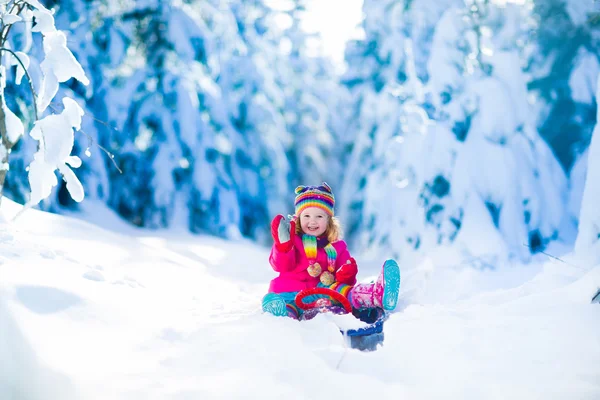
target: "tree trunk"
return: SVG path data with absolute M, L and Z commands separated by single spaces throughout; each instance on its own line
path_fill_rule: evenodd
M 4 111 L 5 103 L 4 92 L 3 88 L 0 92 L 0 135 L 1 139 L 0 144 L 0 206 L 2 201 L 2 194 L 6 176 L 8 172 L 8 161 L 10 150 L 14 144 L 9 141 L 8 136 L 6 122 L 6 116 Z M 4 79 L 1 76 L 0 79 Z

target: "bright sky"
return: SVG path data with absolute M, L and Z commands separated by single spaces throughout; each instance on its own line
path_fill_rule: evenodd
M 362 30 L 359 26 L 362 20 L 362 12 L 363 0 L 306 0 L 306 14 L 303 21 L 302 26 L 307 32 L 314 32 L 320 34 L 321 39 L 308 44 L 315 52 L 331 57 L 340 72 L 345 69 L 344 58 L 344 51 L 346 43 L 349 39 L 362 37 Z M 266 0 L 266 3 L 274 9 L 283 11 L 291 9 L 293 5 L 293 0 Z M 289 19 L 283 16 L 278 22 L 283 27 L 290 23 Z
M 321 45 L 325 54 L 331 56 L 335 63 L 339 66 L 343 65 L 345 43 L 348 39 L 359 37 L 361 33 L 359 25 L 362 19 L 362 10 L 363 0 L 308 0 L 307 13 L 304 22 L 304 28 L 310 32 L 319 32 L 322 38 Z

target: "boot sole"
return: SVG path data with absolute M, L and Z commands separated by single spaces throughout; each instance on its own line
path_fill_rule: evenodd
M 262 308 L 264 312 L 268 312 L 276 316 L 287 316 L 287 310 L 285 301 L 281 297 L 275 293 L 270 293 L 265 295 L 262 302 Z
M 392 259 L 386 261 L 383 268 L 384 274 L 384 292 L 382 302 L 383 309 L 388 311 L 392 310 L 396 307 L 398 298 L 401 279 L 399 265 Z

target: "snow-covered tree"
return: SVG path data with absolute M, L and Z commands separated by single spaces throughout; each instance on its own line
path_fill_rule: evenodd
M 387 60 L 375 68 L 381 87 L 389 89 L 396 97 L 397 108 L 391 118 L 381 115 L 385 107 L 380 103 L 364 102 L 366 91 L 359 91 L 364 109 L 381 114 L 373 118 L 373 130 L 357 129 L 363 135 L 371 135 L 363 146 L 364 155 L 360 158 L 356 152 L 361 141 L 354 137 L 354 159 L 349 165 L 357 164 L 364 175 L 357 174 L 352 191 L 360 214 L 361 242 L 371 249 L 376 246 L 397 256 L 406 256 L 410 251 L 425 252 L 442 244 L 459 241 L 462 249 L 473 255 L 506 253 L 525 258 L 532 252 L 542 250 L 549 240 L 556 238 L 562 225 L 566 186 L 566 178 L 550 149 L 537 132 L 528 100 L 527 79 L 522 70 L 530 29 L 530 7 L 526 4 L 506 4 L 502 2 L 470 0 L 447 9 L 434 21 L 435 27 L 432 35 L 411 31 L 415 26 L 401 23 L 410 19 L 413 3 L 368 9 L 365 26 L 369 26 L 369 11 L 376 17 L 375 31 L 398 25 L 403 27 L 387 57 L 371 57 L 360 65 L 363 71 L 378 60 Z M 370 34 L 367 28 L 365 41 L 352 45 L 358 49 L 374 37 L 392 37 L 392 29 L 385 35 Z M 360 68 L 351 70 L 347 82 L 362 82 Z M 354 121 L 362 124 L 370 120 L 364 113 Z M 414 44 L 413 35 L 421 40 L 428 37 L 430 42 Z M 395 65 L 396 74 L 387 73 L 389 65 Z M 373 49 L 386 48 L 371 40 Z M 391 122 L 396 129 L 381 129 Z M 486 243 L 494 243 L 493 247 L 481 247 Z M 428 68 L 423 71 L 423 58 Z M 489 240 L 478 240 L 487 235 Z M 350 49 L 346 56 L 353 57 Z
M 569 214 L 574 223 L 578 222 L 587 166 L 589 143 L 596 119 L 596 79 L 600 71 L 599 55 L 600 33 L 600 20 L 597 2 L 570 0 L 546 0 L 535 2 L 534 15 L 537 20 L 536 39 L 529 55 L 527 72 L 530 76 L 530 95 L 535 101 L 536 120 L 540 133 L 550 145 L 569 177 Z
M 37 142 L 37 149 L 28 167 L 28 179 L 31 191 L 27 203 L 32 206 L 47 198 L 58 183 L 56 173 L 57 169 L 66 183 L 66 188 L 75 201 L 82 201 L 84 196 L 83 187 L 71 168 L 78 168 L 81 164 L 81 159 L 71 154 L 74 142 L 74 129 L 80 129 L 83 109 L 71 98 L 63 98 L 60 112 L 51 113 L 50 105 L 59 90 L 59 84 L 74 78 L 86 86 L 89 82 L 81 66 L 67 46 L 65 33 L 56 29 L 53 14 L 37 0 L 11 0 L 0 4 L 0 17 L 2 25 L 0 36 L 0 132 L 2 140 L 0 144 L 0 195 L 9 169 L 9 154 L 31 125 L 29 135 Z M 20 102 L 13 100 L 23 93 L 22 85 L 28 88 L 29 99 L 25 105 L 14 106 Z M 15 98 L 8 100 L 13 93 Z
M 406 34 L 401 27 L 401 21 L 394 23 L 404 8 L 403 4 L 393 1 L 378 2 L 366 0 L 362 7 L 366 15 L 362 25 L 365 33 L 364 39 L 350 41 L 346 49 L 346 61 L 349 67 L 342 80 L 350 92 L 349 109 L 349 122 L 346 134 L 341 139 L 341 146 L 348 151 L 343 160 L 344 169 L 341 187 L 337 194 L 339 215 L 343 221 L 351 242 L 362 225 L 365 190 L 368 172 L 380 161 L 373 153 L 375 137 L 390 138 L 399 134 L 399 103 L 384 89 L 387 84 L 402 83 L 406 77 L 403 53 L 395 50 L 403 47 Z
M 70 46 L 92 82 L 86 87 L 73 80 L 63 85 L 49 109 L 56 113 L 63 109 L 60 100 L 65 96 L 76 100 L 89 116 L 83 119 L 82 133 L 75 137 L 73 154 L 89 159 L 78 174 L 88 195 L 106 202 L 129 221 L 144 227 L 184 225 L 195 232 L 200 231 L 231 237 L 242 235 L 258 238 L 267 233 L 268 219 L 275 213 L 288 212 L 293 195 L 293 186 L 307 179 L 335 179 L 339 171 L 328 160 L 335 158 L 334 130 L 343 118 L 334 121 L 330 109 L 337 109 L 336 85 L 322 57 L 312 57 L 304 51 L 305 39 L 297 24 L 289 29 L 280 28 L 276 20 L 281 15 L 261 1 L 207 1 L 171 2 L 154 0 L 133 2 L 68 0 L 61 2 L 48 0 L 45 5 L 52 7 L 58 26 L 64 29 Z M 304 169 L 291 168 L 292 152 L 313 139 L 317 142 L 318 168 L 314 169 L 303 159 Z M 26 168 L 37 141 L 20 141 L 11 165 Z M 22 174 L 16 174 L 6 183 L 12 197 L 25 201 L 27 181 Z M 72 205 L 65 196 L 65 186 L 61 185 L 41 207 L 58 211 L 62 205 Z M 20 108 L 27 94 L 22 86 L 14 85 L 15 105 Z M 294 42 L 294 58 L 285 50 L 285 43 Z M 99 153 L 103 148 L 115 155 Z M 300 116 L 296 123 L 289 116 Z
M 587 264 L 591 266 L 596 265 L 600 263 L 600 209 L 598 205 L 600 197 L 600 124 L 597 123 L 594 129 L 588 152 L 588 166 L 586 175 L 579 219 L 579 229 L 575 247 L 576 253 L 584 258 Z M 600 122 L 600 102 L 598 102 L 597 118 Z M 600 85 L 597 85 L 597 92 L 596 97 L 600 96 Z M 597 81 L 600 82 L 600 75 Z
M 106 122 L 106 105 L 101 99 L 102 87 L 106 84 L 102 72 L 102 66 L 110 62 L 111 58 L 120 56 L 107 52 L 106 42 L 101 40 L 102 35 L 99 28 L 99 21 L 111 20 L 109 16 L 121 9 L 112 2 L 105 2 L 103 8 L 92 2 L 83 2 L 79 0 L 65 0 L 56 3 L 55 10 L 56 25 L 66 32 L 70 49 L 80 62 L 90 81 L 89 85 L 85 86 L 73 79 L 59 91 L 57 98 L 68 97 L 76 99 L 85 112 L 80 133 L 76 135 L 73 152 L 85 161 L 78 171 L 78 175 L 84 187 L 87 199 L 107 200 L 110 192 L 109 171 L 115 171 L 114 155 L 106 149 L 110 147 L 109 136 L 104 133 L 111 128 Z M 72 205 L 64 194 L 64 184 L 56 192 L 56 199 L 50 198 L 52 210 L 55 203 L 61 206 L 68 206 Z M 80 17 L 87 14 L 87 18 Z
M 519 44 L 526 43 L 528 8 L 513 4 L 500 7 L 492 3 L 477 1 L 470 5 L 469 25 L 471 56 L 466 60 L 475 60 L 479 67 L 464 83 L 465 92 L 470 94 L 473 110 L 463 147 L 458 154 L 452 188 L 453 197 L 458 204 L 465 205 L 473 195 L 488 208 L 494 226 L 500 231 L 510 253 L 524 257 L 529 253 L 543 249 L 548 241 L 557 237 L 562 222 L 566 188 L 566 178 L 546 143 L 541 139 L 535 128 L 535 122 L 531 117 L 531 108 L 527 102 L 527 82 L 521 69 L 522 49 Z
M 311 37 L 301 30 L 302 0 L 274 10 L 266 0 L 239 1 L 197 0 L 171 2 L 164 0 L 86 2 L 79 0 L 45 1 L 86 76 L 67 77 L 42 113 L 63 115 L 62 124 L 72 123 L 83 132 L 74 136 L 69 154 L 89 160 L 77 173 L 88 195 L 106 202 L 129 221 L 144 227 L 183 225 L 195 232 L 206 232 L 229 237 L 248 236 L 262 240 L 272 214 L 289 212 L 293 186 L 323 180 L 333 184 L 338 202 L 337 212 L 352 243 L 403 257 L 459 240 L 467 251 L 480 253 L 506 251 L 522 257 L 541 249 L 562 230 L 567 181 L 538 130 L 556 152 L 560 146 L 547 128 L 554 129 L 550 119 L 559 117 L 557 99 L 568 98 L 577 106 L 569 118 L 578 123 L 576 141 L 569 142 L 570 154 L 577 157 L 577 168 L 572 169 L 569 207 L 578 215 L 577 184 L 586 172 L 585 155 L 572 151 L 588 131 L 596 83 L 589 77 L 598 73 L 595 28 L 587 9 L 574 0 L 509 2 L 492 0 L 364 1 L 364 39 L 351 41 L 346 52 L 347 70 L 340 90 L 327 61 L 307 50 Z M 30 32 L 43 26 L 16 22 L 5 47 L 28 54 L 30 78 L 36 92 L 47 93 L 42 66 L 44 36 Z M 35 120 L 27 78 L 17 83 L 18 64 L 7 49 L 1 54 L 6 76 L 6 108 L 28 125 Z M 27 169 L 40 142 L 31 137 L 12 146 L 11 169 Z M 551 27 L 550 19 L 575 27 L 578 51 L 568 54 L 553 41 L 563 25 Z M 69 204 L 68 188 L 76 184 L 69 178 L 55 190 L 45 188 L 43 208 Z M 27 174 L 13 174 L 5 183 L 11 196 L 28 201 Z M 470 239 L 484 232 L 498 248 L 484 248 Z M 73 99 L 88 116 L 78 122 L 74 107 Z M 560 58 L 569 55 L 573 67 L 560 66 Z M 115 154 L 113 160 L 94 143 Z M 561 78 L 553 84 L 546 71 Z M 565 157 L 558 155 L 566 171 Z
M 188 5 L 182 4 L 177 6 L 165 1 L 149 1 L 136 4 L 104 18 L 96 29 L 95 40 L 102 48 L 105 59 L 99 64 L 104 81 L 99 84 L 92 100 L 92 105 L 106 121 L 108 126 L 99 126 L 107 146 L 114 152 L 121 171 L 109 168 L 111 181 L 109 204 L 126 219 L 140 226 L 151 227 L 170 226 L 177 217 L 177 222 L 189 227 L 193 218 L 192 198 L 199 189 L 205 201 L 204 210 L 209 207 L 216 180 L 215 168 L 209 160 L 215 160 L 211 144 L 214 139 L 214 131 L 203 116 L 204 96 L 198 96 L 203 87 L 208 94 L 216 86 L 207 65 L 208 31 L 195 21 Z M 182 211 L 176 216 L 175 209 Z
M 527 72 L 530 76 L 530 93 L 535 99 L 536 122 L 541 134 L 550 145 L 566 171 L 570 170 L 578 156 L 585 150 L 589 143 L 596 116 L 594 99 L 596 79 L 599 69 L 600 20 L 594 17 L 593 12 L 597 10 L 598 4 L 594 1 L 564 0 L 543 0 L 533 2 L 533 16 L 536 20 L 535 35 L 528 57 Z
M 350 170 L 345 172 L 340 204 L 341 211 L 351 233 L 362 231 L 360 242 L 373 249 L 376 244 L 393 248 L 392 253 L 404 253 L 404 248 L 417 249 L 424 243 L 421 237 L 424 216 L 414 208 L 420 201 L 422 189 L 422 168 L 416 166 L 414 157 L 422 153 L 426 133 L 430 128 L 429 101 L 422 87 L 430 77 L 427 65 L 432 46 L 432 35 L 444 9 L 461 0 L 449 0 L 441 3 L 437 1 L 365 2 L 363 8 L 365 15 L 363 26 L 365 39 L 350 42 L 345 55 L 350 68 L 343 79 L 352 95 L 350 127 L 344 138 L 346 146 L 351 150 L 344 163 Z M 383 207 L 384 201 L 394 201 L 395 207 Z
M 427 247 L 426 242 L 439 242 L 434 231 L 431 240 L 426 239 L 427 221 L 436 219 L 433 215 L 439 213 L 443 200 L 433 201 L 432 196 L 445 197 L 448 193 L 449 183 L 436 166 L 445 161 L 437 156 L 454 139 L 444 140 L 443 133 L 435 133 L 429 97 L 424 90 L 424 84 L 430 77 L 427 61 L 432 50 L 432 35 L 444 8 L 432 2 L 366 2 L 363 9 L 366 16 L 364 24 L 365 39 L 352 42 L 345 53 L 350 69 L 344 79 L 354 97 L 352 123 L 350 133 L 346 138 L 352 151 L 345 164 L 352 172 L 345 174 L 341 203 L 342 213 L 348 216 L 350 232 L 361 232 L 359 242 L 377 253 L 378 248 L 397 257 Z M 445 7 L 458 2 L 446 1 Z
M 97 21 L 102 20 L 102 11 L 96 4 L 73 0 L 66 0 L 61 2 L 45 1 L 45 7 L 52 7 L 57 28 L 65 33 L 69 47 L 75 57 L 80 63 L 90 81 L 89 86 L 72 79 L 60 86 L 58 92 L 49 107 L 51 112 L 58 112 L 62 111 L 61 98 L 68 97 L 74 99 L 84 111 L 81 128 L 75 136 L 72 153 L 85 161 L 78 170 L 77 175 L 83 186 L 87 198 L 106 200 L 109 192 L 108 168 L 115 168 L 109 154 L 104 150 L 108 142 L 100 142 L 109 135 L 99 134 L 108 128 L 104 122 L 106 115 L 106 107 L 104 101 L 98 101 L 101 92 L 99 88 L 105 83 L 101 72 L 101 66 L 110 55 L 100 41 L 89 39 Z M 19 142 L 11 155 L 10 165 L 13 170 L 24 170 L 31 161 L 37 142 L 26 134 Z M 63 207 L 72 207 L 77 205 L 70 197 L 64 179 L 52 193 L 38 205 L 41 209 L 58 211 Z M 12 198 L 24 204 L 30 190 L 26 174 L 13 173 L 8 175 L 5 184 L 6 193 Z M 13 99 L 27 98 L 31 94 L 21 91 L 19 85 L 11 88 Z M 18 100 L 16 104 L 26 104 Z M 115 10 L 102 10 L 107 13 Z M 82 15 L 89 16 L 81 19 Z
M 273 214 L 290 212 L 294 186 L 309 181 L 335 179 L 339 163 L 333 153 L 336 149 L 332 131 L 331 114 L 338 104 L 335 95 L 337 84 L 322 57 L 312 57 L 306 50 L 307 34 L 300 30 L 298 20 L 303 6 L 299 3 L 284 10 L 273 10 L 262 1 L 231 2 L 230 7 L 234 27 L 221 26 L 217 29 L 215 37 L 218 42 L 219 69 L 218 84 L 222 97 L 226 119 L 219 122 L 227 129 L 227 141 L 230 145 L 230 155 L 226 159 L 240 207 L 241 232 L 246 235 L 257 237 L 257 232 L 263 231 Z M 289 25 L 280 25 L 281 18 L 287 18 Z
M 223 95 L 224 105 L 229 125 L 227 138 L 231 146 L 229 155 L 227 160 L 240 209 L 240 226 L 242 233 L 254 237 L 256 228 L 267 225 L 269 219 L 273 214 L 285 212 L 287 203 L 283 200 L 291 191 L 289 180 L 289 163 L 286 157 L 284 143 L 290 139 L 281 110 L 283 106 L 283 89 L 276 83 L 275 67 L 278 63 L 278 47 L 274 40 L 271 28 L 276 29 L 272 16 L 273 12 L 264 1 L 233 2 L 230 6 L 234 24 L 237 28 L 232 31 L 237 35 L 230 40 L 220 40 L 219 55 L 221 66 L 218 84 Z
M 280 111 L 284 116 L 287 128 L 294 139 L 287 143 L 286 150 L 291 163 L 291 175 L 295 178 L 293 184 L 317 184 L 324 180 L 336 187 L 341 173 L 340 157 L 342 152 L 337 143 L 341 127 L 338 119 L 343 111 L 340 107 L 344 94 L 334 74 L 333 65 L 309 45 L 318 39 L 318 34 L 307 34 L 302 28 L 302 20 L 306 8 L 305 1 L 298 1 L 291 5 L 289 10 L 282 14 L 288 16 L 289 26 L 282 29 L 279 42 L 281 53 L 276 71 L 277 85 L 283 88 L 284 102 Z

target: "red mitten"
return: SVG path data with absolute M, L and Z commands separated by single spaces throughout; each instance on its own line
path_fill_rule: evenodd
M 356 282 L 356 276 L 358 272 L 357 264 L 354 258 L 351 257 L 346 263 L 340 267 L 336 273 L 336 282 L 342 283 L 350 285 L 354 285 Z
M 283 252 L 287 252 L 293 247 L 293 243 L 295 235 L 295 220 L 288 221 L 283 215 L 278 215 L 271 221 L 271 233 L 274 240 L 276 246 L 279 251 Z

